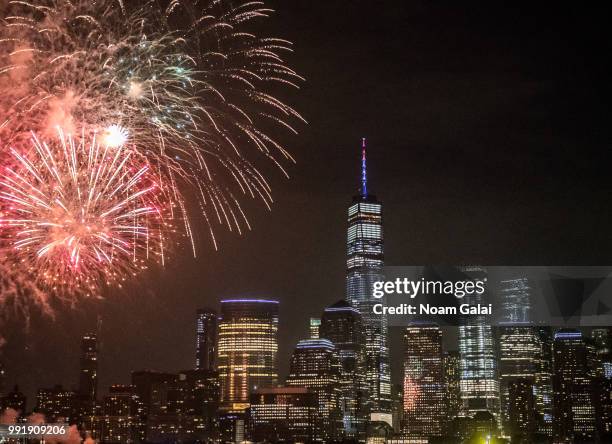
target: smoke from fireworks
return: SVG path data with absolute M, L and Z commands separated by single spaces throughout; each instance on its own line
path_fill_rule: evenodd
M 258 199 L 268 208 L 272 201 L 271 188 L 257 166 L 263 159 L 283 169 L 283 160 L 293 162 L 292 157 L 268 131 L 276 127 L 295 134 L 292 122 L 303 120 L 297 112 L 270 93 L 284 86 L 295 87 L 303 79 L 284 63 L 282 55 L 292 50 L 289 41 L 255 36 L 250 23 L 271 13 L 262 2 L 213 0 L 124 1 L 120 0 L 22 0 L 6 2 L 0 27 L 0 161 L 9 167 L 2 172 L 3 225 L 0 229 L 0 247 L 11 249 L 6 268 L 38 273 L 43 286 L 74 292 L 84 289 L 97 293 L 101 284 L 121 281 L 142 268 L 151 257 L 162 259 L 164 248 L 164 206 L 181 219 L 186 235 L 193 240 L 184 194 L 197 194 L 204 222 L 221 224 L 239 232 L 249 225 L 238 198 L 242 195 Z M 214 231 L 209 229 L 215 247 Z

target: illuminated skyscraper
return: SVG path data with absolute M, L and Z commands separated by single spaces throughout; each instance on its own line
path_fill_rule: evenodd
M 550 328 L 533 326 L 532 303 L 531 304 L 532 288 L 531 281 L 524 276 L 500 281 L 499 288 L 502 312 L 501 325 L 498 329 L 500 390 L 502 422 L 505 434 L 516 433 L 517 419 L 522 416 L 515 413 L 511 424 L 511 409 L 509 388 L 513 381 L 520 380 L 515 386 L 519 394 L 526 384 L 531 383 L 534 397 L 534 411 L 529 419 L 535 421 L 535 427 L 531 429 L 531 422 L 520 429 L 523 434 L 537 432 L 550 436 L 552 432 L 552 340 Z M 524 400 L 525 396 L 520 396 L 516 399 Z
M 279 317 L 277 301 L 258 299 L 232 299 L 221 301 L 221 317 L 219 325 L 218 354 L 217 364 L 219 375 L 222 407 L 228 411 L 242 411 L 248 407 L 249 395 L 254 389 L 274 387 L 278 381 L 278 367 L 277 363 L 278 345 L 278 325 Z
M 460 388 L 459 363 L 460 361 L 458 352 L 454 351 L 444 352 L 444 372 L 445 394 L 445 407 L 447 416 L 447 420 L 445 426 L 448 429 L 451 423 L 461 412 L 461 395 Z
M 530 382 L 534 396 L 534 409 L 532 413 L 536 421 L 536 431 L 549 436 L 552 430 L 552 355 L 550 335 L 547 328 L 524 325 L 515 326 L 504 325 L 499 327 L 499 366 L 502 415 L 502 422 L 505 432 L 511 432 L 510 421 L 510 399 L 509 388 L 513 381 L 520 380 L 521 387 Z
M 79 393 L 82 398 L 93 402 L 97 399 L 97 387 L 98 383 L 97 376 L 97 371 L 98 367 L 97 358 L 98 349 L 97 344 L 97 337 L 95 333 L 91 333 L 83 336 L 81 343 L 80 376 Z
M 441 436 L 446 417 L 445 402 L 444 368 L 442 346 L 442 330 L 437 326 L 422 325 L 406 327 L 404 334 L 404 399 L 403 432 L 410 437 L 421 438 Z
M 459 327 L 460 381 L 460 386 L 462 402 L 462 413 L 468 416 L 473 416 L 479 412 L 490 412 L 498 421 L 500 413 L 500 395 L 495 340 L 492 327 L 485 316 L 469 316 Z M 484 268 L 476 266 L 467 266 L 460 269 L 464 275 L 464 279 L 484 281 L 486 287 L 487 273 Z M 474 306 L 483 300 L 484 295 L 474 294 L 466 295 L 463 302 Z
M 555 443 L 594 442 L 596 430 L 595 411 L 596 400 L 593 391 L 593 382 L 596 369 L 595 356 L 595 347 L 580 331 L 563 329 L 555 333 L 553 349 L 554 353 L 553 380 L 554 395 L 553 400 L 553 435 Z
M 326 339 L 309 339 L 299 341 L 291 358 L 289 372 L 286 382 L 287 386 L 304 387 L 317 394 L 318 407 L 315 427 L 314 440 L 320 442 L 329 442 L 334 439 L 341 424 L 340 405 L 340 365 L 338 353 L 333 343 Z
M 365 359 L 364 368 L 367 394 L 366 395 L 367 407 L 371 413 L 391 413 L 391 385 L 389 355 L 387 340 L 388 327 L 386 316 L 373 314 L 373 306 L 376 302 L 372 295 L 372 286 L 375 281 L 383 280 L 383 240 L 382 205 L 375 196 L 368 193 L 367 184 L 366 155 L 366 144 L 363 138 L 362 142 L 361 185 L 360 193 L 354 197 L 348 211 L 347 252 L 347 276 L 346 281 L 347 299 L 352 306 L 358 309 L 361 314 L 364 328 Z
M 325 309 L 321 319 L 320 332 L 321 338 L 329 340 L 335 345 L 340 361 L 340 407 L 342 418 L 342 432 L 345 438 L 350 439 L 365 435 L 365 422 L 366 416 L 364 404 L 364 388 L 365 384 L 363 371 L 364 361 L 363 326 L 360 313 L 357 309 L 349 305 L 344 299 Z
M 320 330 L 321 318 L 311 317 L 309 321 L 309 329 L 310 339 L 318 339 L 320 336 Z
M 216 369 L 217 339 L 218 321 L 216 312 L 208 309 L 200 309 L 197 313 L 197 318 L 196 325 L 197 329 L 196 336 L 196 369 L 203 370 L 212 371 Z
M 500 294 L 502 313 L 502 319 L 504 323 L 513 325 L 528 324 L 532 321 L 531 306 L 531 287 L 528 279 L 524 277 L 519 278 L 504 280 L 500 282 Z
M 504 420 L 504 424 L 505 434 L 511 437 L 512 443 L 521 444 L 533 443 L 533 436 L 537 429 L 537 418 L 534 414 L 536 410 L 536 406 L 534 392 L 534 380 L 531 378 L 514 378 L 508 382 L 507 391 L 507 398 L 506 402 L 507 416 Z

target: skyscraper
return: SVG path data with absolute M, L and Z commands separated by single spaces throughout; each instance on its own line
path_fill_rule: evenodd
M 532 283 L 527 277 L 517 277 L 500 281 L 499 286 L 502 312 L 501 325 L 497 330 L 498 336 L 501 415 L 504 432 L 509 435 L 517 425 L 516 421 L 511 424 L 509 388 L 513 381 L 520 380 L 514 388 L 522 388 L 531 381 L 534 398 L 534 410 L 530 419 L 534 420 L 535 427 L 521 427 L 522 434 L 538 432 L 550 436 L 552 432 L 552 344 L 551 329 L 547 327 L 537 327 L 533 325 L 532 304 Z M 523 400 L 524 396 L 517 398 Z
M 305 387 L 316 394 L 318 403 L 314 435 L 314 440 L 321 442 L 328 442 L 336 438 L 337 432 L 340 427 L 340 407 L 339 403 L 340 387 L 340 363 L 338 353 L 333 343 L 326 339 L 309 339 L 298 342 L 291 358 L 289 372 L 286 382 L 287 386 Z
M 595 397 L 593 391 L 593 383 L 595 372 L 595 346 L 577 330 L 562 329 L 555 333 L 553 349 L 554 350 L 553 385 L 554 394 L 553 401 L 553 436 L 556 443 L 594 442 L 596 430 L 595 417 Z
M 383 244 L 382 205 L 373 194 L 369 194 L 367 186 L 366 151 L 365 137 L 362 141 L 361 162 L 361 186 L 360 193 L 353 197 L 353 201 L 348 210 L 347 249 L 347 276 L 346 281 L 347 299 L 352 306 L 359 310 L 362 316 L 364 331 L 365 356 L 364 369 L 366 385 L 366 405 L 371 413 L 391 413 L 391 385 L 389 355 L 387 340 L 388 327 L 386 316 L 373 314 L 373 306 L 376 302 L 372 295 L 372 284 L 383 279 L 383 265 L 384 261 Z
M 221 317 L 219 325 L 218 354 L 217 366 L 219 372 L 221 399 L 222 407 L 227 411 L 243 411 L 248 407 L 249 399 L 249 393 L 258 388 L 274 387 L 278 381 L 278 366 L 277 362 L 278 346 L 278 328 L 279 314 L 277 301 L 258 299 L 230 299 L 221 301 Z
M 309 329 L 310 339 L 318 339 L 320 336 L 320 329 L 321 319 L 316 317 L 311 317 L 309 320 Z
M 430 325 L 414 325 L 406 328 L 404 334 L 404 400 L 403 431 L 408 437 L 423 438 L 441 436 L 446 417 L 445 402 L 444 368 L 442 346 L 442 331 L 438 326 Z
M 321 319 L 320 332 L 320 337 L 329 340 L 335 345 L 340 361 L 340 407 L 342 418 L 342 432 L 345 438 L 352 439 L 365 434 L 365 426 L 364 389 L 365 383 L 363 369 L 364 361 L 363 326 L 361 316 L 358 310 L 347 303 L 344 299 L 325 309 Z
M 212 371 L 216 369 L 217 342 L 218 330 L 218 319 L 215 311 L 207 309 L 201 309 L 197 311 L 196 332 L 196 369 L 203 370 Z
M 81 403 L 81 414 L 87 416 L 95 414 L 95 407 L 97 399 L 98 385 L 98 379 L 97 375 L 98 367 L 98 342 L 96 333 L 88 333 L 82 337 L 81 345 L 80 368 L 79 391 L 79 396 Z
M 496 350 L 492 327 L 488 322 L 485 316 L 472 316 L 463 320 L 459 328 L 460 378 L 461 397 L 463 402 L 462 413 L 468 416 L 473 416 L 479 412 L 490 412 L 498 421 L 500 413 L 500 394 Z M 476 266 L 461 267 L 460 271 L 464 274 L 463 279 L 479 280 L 487 283 L 487 273 L 484 268 Z M 483 301 L 484 295 L 474 294 L 466 295 L 463 301 L 468 304 L 475 305 Z
M 461 403 L 460 381 L 459 370 L 460 360 L 458 352 L 454 351 L 449 351 L 444 353 L 444 372 L 445 394 L 445 406 L 447 417 L 445 428 L 449 429 L 452 421 L 460 414 L 462 404 Z
M 509 388 L 513 381 L 520 380 L 521 387 L 529 383 L 531 385 L 534 396 L 534 410 L 532 414 L 538 426 L 532 430 L 549 435 L 551 430 L 552 399 L 551 344 L 545 328 L 526 325 L 504 325 L 499 327 L 498 333 L 500 389 L 502 413 L 502 421 L 504 432 L 510 433 L 510 399 Z
M 536 406 L 534 392 L 534 380 L 531 378 L 514 378 L 508 382 L 507 393 L 507 417 L 504 422 L 505 434 L 512 438 L 512 443 L 521 444 L 521 443 L 528 444 L 533 442 L 533 436 L 536 431 L 537 424 L 536 417 L 534 414 Z

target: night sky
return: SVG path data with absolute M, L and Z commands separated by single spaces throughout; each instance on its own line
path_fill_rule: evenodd
M 609 264 L 612 249 L 609 170 L 611 81 L 606 65 L 612 53 L 608 15 L 590 5 L 563 6 L 557 2 L 504 2 L 313 0 L 278 0 L 271 3 L 278 13 L 261 24 L 264 33 L 289 38 L 296 46 L 288 61 L 308 79 L 301 91 L 284 95 L 310 121 L 298 137 L 280 136 L 299 162 L 290 169 L 291 181 L 270 170 L 276 203 L 269 214 L 261 205 L 247 204 L 253 231 L 241 237 L 218 230 L 221 248 L 217 253 L 203 240 L 197 260 L 182 251 L 165 270 L 148 273 L 133 289 L 59 313 L 55 321 L 33 318 L 28 332 L 15 326 L 2 333 L 8 341 L 3 359 L 9 373 L 8 384 L 19 383 L 30 397 L 36 388 L 61 383 L 70 388 L 77 384 L 80 336 L 102 319 L 99 380 L 102 391 L 111 383 L 128 383 L 130 371 L 145 368 L 172 371 L 194 367 L 195 310 L 204 306 L 217 307 L 219 299 L 232 296 L 263 296 L 281 300 L 281 369 L 284 374 L 293 345 L 307 335 L 307 319 L 344 295 L 345 211 L 358 187 L 359 139 L 368 137 L 370 190 L 385 203 L 386 262 L 391 265 L 443 264 L 530 265 Z

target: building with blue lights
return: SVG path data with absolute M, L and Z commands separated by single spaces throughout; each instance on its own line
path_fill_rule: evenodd
M 391 413 L 391 383 L 389 357 L 389 350 L 387 342 L 388 330 L 386 317 L 374 314 L 373 307 L 376 302 L 372 294 L 373 282 L 383 280 L 383 267 L 384 263 L 383 240 L 382 205 L 375 196 L 368 192 L 366 160 L 366 141 L 362 138 L 361 173 L 361 186 L 359 194 L 355 196 L 348 210 L 346 295 L 348 302 L 361 313 L 363 325 L 363 338 L 365 349 L 364 371 L 366 384 L 365 391 L 366 406 L 370 414 Z

